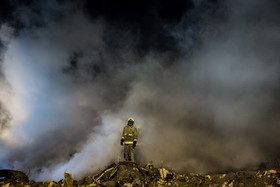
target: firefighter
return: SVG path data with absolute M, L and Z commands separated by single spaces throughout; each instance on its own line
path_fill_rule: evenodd
M 124 128 L 123 131 L 123 135 L 121 139 L 121 145 L 124 145 L 124 158 L 127 162 L 128 161 L 134 162 L 134 148 L 136 147 L 137 141 L 137 131 L 136 127 L 132 126 L 134 125 L 134 120 L 131 116 L 130 118 L 129 116 L 127 124 Z

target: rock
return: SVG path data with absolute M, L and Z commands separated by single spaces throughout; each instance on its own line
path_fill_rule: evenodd
M 224 178 L 226 175 L 227 174 L 224 174 L 220 176 L 220 179 Z
M 43 183 L 44 186 L 47 186 L 52 182 L 48 180 Z
M 119 186 L 116 184 L 119 184 L 115 181 L 109 181 L 102 183 L 103 186 L 112 187 Z
M 271 174 L 276 174 L 278 172 L 275 170 L 269 170 L 268 173 Z
M 33 187 L 40 187 L 44 186 L 43 182 L 35 182 L 30 185 Z
M 205 177 L 210 180 L 211 180 L 211 176 L 210 175 L 206 175 Z
M 50 182 L 47 187 L 56 187 L 58 185 L 54 182 Z
M 133 187 L 133 184 L 131 183 L 127 183 L 123 184 L 123 187 Z
M 88 187 L 93 187 L 98 186 L 94 183 L 90 184 L 89 183 Z
M 20 182 L 19 184 L 21 185 L 25 183 L 28 183 L 29 181 L 29 180 L 28 176 L 24 173 L 20 171 L 14 170 L 0 170 L 0 178 L 4 178 L 2 179 L 0 179 L 6 183 L 6 184 L 9 183 L 14 185 L 18 185 L 17 184 L 19 180 Z
M 162 179 L 165 179 L 166 178 L 168 173 L 170 172 L 164 168 L 160 168 L 158 169 L 160 174 L 160 175 Z
M 123 162 L 117 165 L 116 169 L 115 173 L 112 173 L 111 178 L 117 180 L 115 181 L 120 181 L 121 184 L 130 183 L 143 183 L 140 181 L 144 181 L 144 176 L 137 164 L 130 162 Z
M 100 183 L 107 183 L 109 186 L 108 182 L 111 181 L 115 184 L 119 185 L 123 185 L 126 183 L 133 183 L 139 185 L 140 185 L 144 184 L 145 178 L 144 180 L 144 176 L 141 170 L 136 163 L 130 162 L 121 162 L 116 165 L 113 165 L 113 167 L 110 167 L 105 170 L 94 178 L 95 182 Z
M 73 187 L 73 181 L 71 173 L 68 173 L 64 172 L 65 181 L 64 182 L 64 186 L 71 187 Z
M 74 185 L 88 185 L 93 183 L 94 181 L 92 177 L 90 176 L 88 176 L 82 179 L 83 180 L 77 181 L 78 182 Z

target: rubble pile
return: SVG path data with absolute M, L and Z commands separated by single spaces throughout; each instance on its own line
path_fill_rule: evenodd
M 202 175 L 191 173 L 186 174 L 176 175 L 176 181 L 179 186 L 185 186 L 183 185 L 192 186 L 210 186 L 214 187 L 219 186 L 225 187 L 246 186 L 250 187 L 251 186 L 280 186 L 280 170 L 270 170 L 264 171 L 266 170 L 262 171 L 246 171 L 232 172 L 224 174 L 220 174 Z
M 210 186 L 214 187 L 219 186 L 225 187 L 244 186 L 280 186 L 280 169 L 271 170 L 249 171 L 230 172 L 225 174 L 213 174 L 203 175 L 192 173 L 177 173 L 174 171 L 170 171 L 163 167 L 155 168 L 152 163 L 150 163 L 141 168 L 137 163 L 129 162 L 120 162 L 117 164 L 112 164 L 103 171 L 96 175 L 88 176 L 80 180 L 73 180 L 71 173 L 64 173 L 64 179 L 58 182 L 52 181 L 39 182 L 29 181 L 27 176 L 23 173 L 19 171 L 7 170 L 0 170 L 0 186 L 10 187 L 11 186 L 34 187 L 57 187 L 62 186 L 67 187 L 78 186 L 76 187 L 107 186 L 125 186 L 129 187 L 136 186 Z

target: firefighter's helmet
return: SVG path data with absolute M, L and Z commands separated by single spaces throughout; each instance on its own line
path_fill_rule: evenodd
M 134 119 L 131 117 L 129 117 L 128 120 L 128 125 L 131 126 L 134 124 Z
M 131 117 L 128 118 L 128 123 L 130 121 L 134 122 L 134 119 Z

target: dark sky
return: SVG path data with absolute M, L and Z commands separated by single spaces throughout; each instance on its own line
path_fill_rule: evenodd
M 152 1 L 144 0 L 131 1 L 127 0 L 115 1 L 104 1 L 100 0 L 90 1 L 92 0 L 84 1 L 68 1 L 60 0 L 59 3 L 72 2 L 77 5 L 77 8 L 82 8 L 85 14 L 92 20 L 99 18 L 105 19 L 109 27 L 113 27 L 126 30 L 128 29 L 137 34 L 140 38 L 137 44 L 138 50 L 144 53 L 150 50 L 161 51 L 159 52 L 170 51 L 179 51 L 176 47 L 176 40 L 169 35 L 164 29 L 164 25 L 169 25 L 174 26 L 180 22 L 183 16 L 188 13 L 192 14 L 195 5 L 192 0 L 184 0 L 164 1 L 156 0 Z M 33 22 L 32 27 L 40 26 L 44 26 L 43 20 L 39 19 L 45 7 L 36 1 L 28 0 L 21 1 L 19 0 L 11 0 L 1 3 L 0 22 L 7 22 L 19 30 L 26 26 L 20 19 L 21 15 L 16 10 L 26 7 L 30 8 L 35 15 L 32 21 Z M 192 25 L 199 22 L 199 15 L 195 15 L 198 17 L 192 17 L 189 24 Z M 202 3 L 214 6 L 218 6 L 217 2 L 213 0 L 209 0 Z M 62 13 L 56 13 L 56 20 L 71 12 L 66 12 Z M 116 45 L 116 41 L 108 41 Z M 213 12 L 215 12 L 213 7 Z

